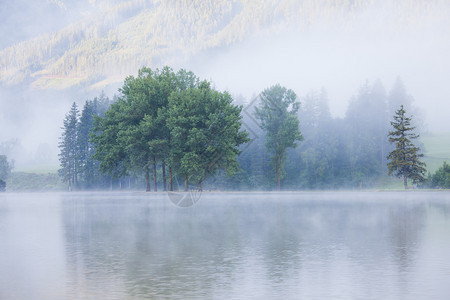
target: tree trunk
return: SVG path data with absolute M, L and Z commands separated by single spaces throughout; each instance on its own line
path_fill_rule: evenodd
M 150 181 L 149 167 L 147 165 L 145 168 L 145 172 L 146 188 L 146 192 L 149 192 L 151 190 Z
M 157 192 L 157 182 L 156 165 L 156 158 L 157 157 L 153 156 L 153 171 L 154 187 L 154 192 Z
M 203 181 L 199 181 L 198 186 L 199 191 L 202 191 L 202 185 Z
M 408 188 L 407 183 L 407 177 L 405 176 L 403 177 L 404 181 L 404 186 L 405 190 Z
M 281 187 L 280 183 L 281 179 L 281 159 L 279 155 L 277 157 L 277 188 L 279 191 Z
M 110 183 L 110 189 L 112 192 L 113 188 L 113 179 L 111 176 Z
M 164 161 L 162 163 L 162 168 L 163 184 L 163 191 L 167 191 L 166 176 L 166 169 Z
M 172 176 L 172 170 L 170 166 L 169 167 L 169 191 L 173 191 Z
M 185 183 L 185 191 L 188 191 L 188 178 L 186 174 L 185 175 L 185 181 L 184 179 Z

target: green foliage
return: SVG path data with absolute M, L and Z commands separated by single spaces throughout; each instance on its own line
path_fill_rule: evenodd
M 78 134 L 78 123 L 79 113 L 78 108 L 76 103 L 74 102 L 69 112 L 66 116 L 64 120 L 62 129 L 63 131 L 61 136 L 59 145 L 60 151 L 59 158 L 61 167 L 58 172 L 61 177 L 63 182 L 68 182 L 70 190 L 77 182 L 78 162 L 77 164 L 78 152 L 77 140 Z
M 437 188 L 450 189 L 450 165 L 446 162 L 444 162 L 442 166 L 432 175 L 429 177 L 427 186 L 428 185 L 432 188 Z
M 90 133 L 94 126 L 96 116 L 103 115 L 111 103 L 108 98 L 102 93 L 100 97 L 92 100 L 86 100 L 80 116 L 76 102 L 74 102 L 63 123 L 62 132 L 59 145 L 60 151 L 59 155 L 60 165 L 58 172 L 63 182 L 68 183 L 70 190 L 77 188 L 92 188 L 101 186 L 105 186 L 108 179 L 103 176 L 99 170 L 99 162 L 93 158 L 94 150 L 93 144 L 90 140 Z
M 192 179 L 201 188 L 202 183 L 206 178 L 215 174 L 221 168 L 231 173 L 238 168 L 235 161 L 239 145 L 247 141 L 246 134 L 240 131 L 240 113 L 242 108 L 233 105 L 231 96 L 227 93 L 221 93 L 212 89 L 209 82 L 200 82 L 193 73 L 182 70 L 175 73 L 169 67 L 153 70 L 147 68 L 141 69 L 136 78 L 131 76 L 126 79 L 121 90 L 122 96 L 106 113 L 104 118 L 97 118 L 92 139 L 96 149 L 94 157 L 100 161 L 100 169 L 117 178 L 133 172 L 138 174 L 144 172 L 146 179 L 146 191 L 150 190 L 150 166 L 152 166 L 155 192 L 157 184 L 156 164 L 161 164 L 164 183 L 165 181 L 165 165 L 169 166 L 169 186 L 171 181 L 172 170 L 185 178 L 185 183 Z
M 10 164 L 7 159 L 6 155 L 0 155 L 0 180 L 1 180 L 5 181 L 9 176 L 11 173 L 12 166 Z
M 119 136 L 118 135 L 121 124 L 119 123 L 121 115 L 120 107 L 118 103 L 120 100 L 111 105 L 110 109 L 106 110 L 104 117 L 95 116 L 94 121 L 94 127 L 91 132 L 90 137 L 95 149 L 94 159 L 100 161 L 99 167 L 101 172 L 109 174 L 113 178 L 119 178 L 126 175 L 126 170 L 124 165 L 125 155 L 125 150 L 119 145 L 118 140 Z
M 94 126 L 94 122 L 95 116 L 102 116 L 109 107 L 110 103 L 109 99 L 102 93 L 100 97 L 92 100 L 87 100 L 85 103 L 79 120 L 77 136 L 77 158 L 79 181 L 84 188 L 92 188 L 100 185 L 104 185 L 107 180 L 99 171 L 99 161 L 92 158 L 95 152 L 94 146 L 90 140 L 90 133 Z
M 139 174 L 145 171 L 146 183 L 146 191 L 150 190 L 150 166 L 153 166 L 154 189 L 156 190 L 156 163 L 159 161 L 163 163 L 163 174 L 165 172 L 164 162 L 169 159 L 170 136 L 166 122 L 168 115 L 168 96 L 173 92 L 182 90 L 191 85 L 195 85 L 198 80 L 193 73 L 181 70 L 176 74 L 168 66 L 161 69 L 152 70 L 148 68 L 140 69 L 137 77 L 130 76 L 126 78 L 123 86 L 120 90 L 122 95 L 106 114 L 104 118 L 98 118 L 94 130 L 92 140 L 97 150 L 94 157 L 100 161 L 100 169 L 117 179 L 130 173 Z
M 216 91 L 208 81 L 200 81 L 193 73 L 182 70 L 175 72 L 167 67 L 160 69 L 142 68 L 137 77 L 127 77 L 121 89 L 122 96 L 106 110 L 110 101 L 103 96 L 86 102 L 75 126 L 75 155 L 75 162 L 72 169 L 72 186 L 79 188 L 102 188 L 116 184 L 121 187 L 137 187 L 145 182 L 149 191 L 151 177 L 155 188 L 162 183 L 165 190 L 167 173 L 171 190 L 172 176 L 175 180 L 184 179 L 186 188 L 190 182 L 202 189 L 203 182 L 208 188 L 243 189 L 272 189 L 274 173 L 279 181 L 283 178 L 283 188 L 306 189 L 368 188 L 379 185 L 392 187 L 384 176 L 387 162 L 385 153 L 393 150 L 387 142 L 387 113 L 394 95 L 408 95 L 402 86 L 401 90 L 397 82 L 388 98 L 381 83 L 363 85 L 350 104 L 345 118 L 331 118 L 326 92 L 311 93 L 302 99 L 301 110 L 294 92 L 278 85 L 265 90 L 261 95 L 261 101 L 254 114 L 249 114 L 248 106 L 242 115 L 242 107 L 234 104 L 230 94 Z M 424 165 L 420 162 L 409 168 L 411 172 L 408 178 L 415 183 L 423 181 Z M 62 139 L 73 134 L 73 116 L 79 113 L 72 107 L 65 121 L 65 130 Z M 419 136 L 408 132 L 415 128 L 411 124 L 411 118 L 405 118 L 406 136 L 413 139 Z M 412 160 L 420 158 L 419 147 L 407 143 Z M 247 132 L 241 131 L 241 123 L 252 135 L 252 143 L 246 144 L 249 140 Z M 393 144 L 400 137 L 392 135 L 390 140 Z M 396 176 L 403 174 L 391 169 L 390 174 Z M 304 141 L 297 146 L 297 142 L 304 137 Z M 251 116 L 255 116 L 260 122 L 256 122 Z M 299 118 L 302 122 L 299 130 Z
M 286 152 L 288 148 L 294 148 L 297 146 L 296 142 L 302 140 L 303 138 L 300 132 L 297 112 L 299 108 L 299 104 L 296 100 L 296 96 L 294 92 L 279 85 L 275 85 L 263 91 L 260 96 L 260 105 L 255 108 L 255 116 L 260 122 L 261 128 L 265 131 L 266 145 L 267 149 L 272 155 L 272 161 L 276 175 L 277 183 L 277 188 L 280 189 L 280 182 L 284 175 L 284 162 L 286 159 Z
M 171 166 L 176 166 L 176 171 L 185 176 L 188 180 L 196 182 L 200 189 L 204 180 L 213 175 L 220 169 L 226 170 L 229 176 L 238 170 L 236 157 L 240 152 L 238 148 L 241 144 L 248 142 L 247 133 L 240 130 L 241 124 L 241 107 L 233 105 L 231 96 L 227 93 L 222 93 L 212 89 L 209 82 L 203 81 L 196 87 L 187 89 L 178 93 L 173 93 L 169 99 L 169 113 L 168 126 L 171 136 Z
M 404 177 L 404 185 L 407 189 L 407 179 L 411 179 L 413 183 L 419 183 L 425 180 L 424 176 L 426 171 L 425 167 L 426 165 L 420 160 L 424 155 L 420 152 L 420 148 L 414 145 L 411 140 L 416 139 L 420 136 L 414 133 L 415 127 L 411 127 L 411 118 L 405 116 L 406 111 L 404 110 L 403 104 L 394 116 L 394 121 L 390 122 L 394 130 L 389 132 L 389 143 L 395 143 L 395 149 L 388 154 L 388 174 L 399 178 Z
M 394 186 L 387 183 L 387 154 L 392 150 L 387 137 L 389 129 L 389 121 L 388 108 L 394 95 L 408 95 L 404 87 L 400 94 L 397 81 L 388 97 L 381 83 L 377 81 L 371 85 L 367 82 L 362 86 L 351 102 L 344 118 L 333 118 L 330 114 L 326 92 L 324 90 L 317 92 L 311 92 L 301 99 L 301 106 L 298 113 L 300 124 L 300 130 L 305 139 L 295 148 L 289 148 L 286 152 L 285 177 L 282 182 L 285 189 L 321 189 L 364 188 Z M 248 117 L 243 120 L 256 138 L 239 158 L 241 173 L 246 175 L 245 185 L 251 189 L 270 189 L 273 176 L 267 177 L 272 174 L 269 158 L 274 154 L 264 147 L 267 142 L 267 137 L 252 123 L 252 118 Z M 228 182 L 234 186 L 242 186 L 243 182 L 238 185 L 233 179 Z M 251 104 L 243 111 L 247 114 L 252 109 Z M 390 181 L 397 182 L 396 178 Z
M 5 191 L 6 187 L 6 179 L 10 176 L 12 167 L 11 166 L 8 161 L 6 155 L 0 155 L 0 192 Z

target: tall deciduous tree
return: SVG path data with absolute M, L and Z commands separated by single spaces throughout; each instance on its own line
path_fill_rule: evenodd
M 299 120 L 297 114 L 299 107 L 299 102 L 296 101 L 296 94 L 291 90 L 277 84 L 263 91 L 260 96 L 260 102 L 259 106 L 255 108 L 255 117 L 260 120 L 260 125 L 266 133 L 266 147 L 272 155 L 272 161 L 276 174 L 277 184 L 277 188 L 281 189 L 281 180 L 284 175 L 284 162 L 286 158 L 286 154 L 287 148 L 296 148 L 296 142 L 303 140 L 299 127 Z
M 129 168 L 145 171 L 146 185 L 146 190 L 150 191 L 150 169 L 153 165 L 154 190 L 157 191 L 156 180 L 156 152 L 148 146 L 148 142 L 152 140 L 156 134 L 157 127 L 155 123 L 158 109 L 160 105 L 160 99 L 158 99 L 155 76 L 155 72 L 148 68 L 141 68 L 136 78 L 132 76 L 126 78 L 125 82 L 121 90 L 123 97 L 118 103 L 121 107 L 122 115 L 122 126 L 118 141 L 125 150 L 130 164 Z
M 220 168 L 225 170 L 232 175 L 238 168 L 236 157 L 240 152 L 238 148 L 242 144 L 249 141 L 247 132 L 241 130 L 241 114 L 242 107 L 233 105 L 231 96 L 226 92 L 222 93 L 212 89 L 209 82 L 203 81 L 196 87 L 187 89 L 179 93 L 173 93 L 169 99 L 169 114 L 168 125 L 171 136 L 171 164 L 177 167 L 177 171 L 185 178 L 185 189 L 188 189 L 188 180 L 194 181 L 201 191 L 203 181 L 208 177 L 214 175 Z
M 77 158 L 78 154 L 77 147 L 78 123 L 79 113 L 78 108 L 76 103 L 74 102 L 69 112 L 66 116 L 64 120 L 62 129 L 63 131 L 61 136 L 59 145 L 60 151 L 59 157 L 60 163 L 59 175 L 60 175 L 63 181 L 69 183 L 69 191 L 77 184 L 78 170 Z
M 394 116 L 394 121 L 390 122 L 394 130 L 388 133 L 390 143 L 395 143 L 395 149 L 388 154 L 388 174 L 401 178 L 403 177 L 405 190 L 407 187 L 407 180 L 411 179 L 414 184 L 425 180 L 424 176 L 426 171 L 425 167 L 426 165 L 419 159 L 424 156 L 420 151 L 419 147 L 415 146 L 412 140 L 416 139 L 420 136 L 414 132 L 415 127 L 411 126 L 411 122 L 412 118 L 405 116 L 406 112 L 402 104 L 399 110 L 397 110 Z
M 175 74 L 172 69 L 166 66 L 155 76 L 157 83 L 155 86 L 156 92 L 160 101 L 157 113 L 155 117 L 148 126 L 156 128 L 154 137 L 148 143 L 151 150 L 155 153 L 157 158 L 161 165 L 163 184 L 163 189 L 167 190 L 166 173 L 166 165 L 168 166 L 169 176 L 169 190 L 173 191 L 173 175 L 172 164 L 170 164 L 171 152 L 171 136 L 168 123 L 169 115 L 169 98 L 172 93 L 180 93 L 187 89 L 196 87 L 199 81 L 198 77 L 192 72 L 181 69 Z
M 120 135 L 120 131 L 123 126 L 122 121 L 122 113 L 120 103 L 121 100 L 118 101 L 112 104 L 106 112 L 104 117 L 96 116 L 94 119 L 94 127 L 90 135 L 91 137 L 91 141 L 94 145 L 95 149 L 94 159 L 100 161 L 99 167 L 101 172 L 105 173 L 116 179 L 126 175 L 128 163 L 125 150 L 119 142 Z

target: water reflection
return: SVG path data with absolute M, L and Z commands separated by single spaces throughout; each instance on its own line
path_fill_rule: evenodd
M 55 290 L 65 298 L 90 299 L 165 298 L 177 299 L 196 298 L 343 298 L 379 299 L 420 298 L 446 299 L 450 294 L 446 279 L 450 274 L 450 193 L 356 193 L 204 194 L 198 205 L 183 210 L 171 204 L 164 194 L 117 193 L 73 194 L 60 194 L 53 200 L 46 198 L 30 201 L 22 199 L 0 199 L 0 236 L 7 246 L 0 247 L 0 269 L 13 268 L 19 280 L 12 282 L 4 272 L 0 271 L 0 280 L 9 284 L 9 294 L 18 290 L 29 290 L 15 298 L 52 299 L 47 293 L 40 292 L 38 286 L 43 284 L 36 274 L 51 265 L 55 266 L 42 280 L 54 280 Z M 41 240 L 45 230 L 48 255 L 37 254 L 31 251 L 21 252 L 26 245 L 16 242 L 22 239 L 21 232 L 31 226 L 31 233 Z M 23 266 L 19 262 L 25 259 L 30 265 Z M 32 268 L 31 279 L 24 275 Z
M 64 244 L 62 234 L 61 219 L 58 194 L 47 195 L 29 194 L 25 195 L 9 194 L 1 194 L 0 199 L 0 299 L 62 299 L 65 295 L 65 283 Z M 46 203 L 40 206 L 42 202 Z

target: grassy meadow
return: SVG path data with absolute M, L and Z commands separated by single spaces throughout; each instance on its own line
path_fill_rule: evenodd
M 424 134 L 420 137 L 424 145 L 423 151 L 425 155 L 423 160 L 427 165 L 427 172 L 433 173 L 442 165 L 444 161 L 450 162 L 450 132 L 444 133 L 434 133 Z

